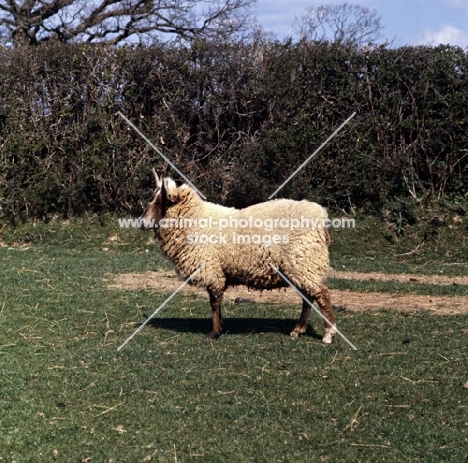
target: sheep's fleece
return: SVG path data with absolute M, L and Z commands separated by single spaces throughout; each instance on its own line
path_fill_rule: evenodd
M 336 328 L 327 287 L 324 283 L 329 270 L 328 231 L 322 226 L 301 227 L 293 229 L 283 226 L 291 223 L 291 219 L 313 219 L 319 224 L 326 223 L 328 216 L 326 210 L 318 204 L 304 200 L 298 201 L 279 199 L 258 204 L 242 209 L 229 208 L 202 200 L 195 190 L 185 184 L 178 187 L 170 177 L 161 179 L 154 173 L 157 184 L 155 196 L 142 215 L 142 228 L 154 228 L 155 236 L 163 252 L 173 263 L 178 274 L 186 279 L 202 265 L 204 266 L 192 277 L 192 284 L 208 289 L 213 315 L 213 331 L 206 336 L 210 339 L 216 339 L 222 332 L 220 305 L 223 294 L 227 287 L 241 284 L 255 289 L 264 290 L 289 286 L 270 265 L 271 264 L 287 276 L 311 301 L 317 302 L 323 314 L 330 323 L 325 322 L 326 331 L 324 342 L 329 343 L 336 332 Z M 310 306 L 304 302 L 301 318 L 290 336 L 297 336 L 305 332 Z M 263 224 L 270 224 L 269 228 L 257 226 Z M 270 227 L 276 218 L 275 228 Z

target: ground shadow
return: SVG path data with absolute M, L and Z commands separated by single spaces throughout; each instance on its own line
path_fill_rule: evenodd
M 288 336 L 297 323 L 297 319 L 271 318 L 223 318 L 225 332 L 233 335 L 240 334 L 251 334 L 260 333 L 277 332 Z M 147 324 L 147 326 L 181 332 L 199 333 L 204 334 L 208 333 L 212 327 L 210 318 L 179 318 L 171 317 L 169 318 L 152 318 Z M 309 324 L 305 335 L 321 340 L 322 336 L 317 333 L 313 327 Z M 141 323 L 137 323 L 134 328 L 141 326 Z

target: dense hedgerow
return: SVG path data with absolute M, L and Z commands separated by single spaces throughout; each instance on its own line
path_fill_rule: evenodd
M 186 48 L 167 44 L 133 48 L 78 45 L 51 45 L 0 51 L 0 207 L 4 220 L 76 215 L 86 212 L 140 213 L 142 204 L 151 197 L 153 167 L 179 178 L 116 112 L 121 111 L 155 142 L 209 199 L 240 207 L 262 201 L 354 111 L 358 114 L 336 138 L 280 192 L 280 196 L 314 199 L 329 207 L 350 211 L 363 207 L 375 211 L 390 210 L 392 214 L 410 216 L 412 204 L 443 200 L 465 214 L 468 188 L 468 54 L 460 48 L 452 46 L 350 49 L 325 43 L 258 42 L 248 44 L 196 43 Z

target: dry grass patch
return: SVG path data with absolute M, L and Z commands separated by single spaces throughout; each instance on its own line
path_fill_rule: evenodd
M 410 311 L 426 310 L 441 315 L 463 314 L 468 312 L 468 297 L 454 296 L 428 296 L 398 293 L 362 292 L 331 290 L 332 300 L 335 307 L 341 307 L 355 311 L 387 309 Z M 149 271 L 144 273 L 111 274 L 107 275 L 108 288 L 120 290 L 155 290 L 165 292 L 173 292 L 183 283 L 173 271 Z M 337 278 L 352 279 L 359 279 L 407 282 L 415 280 L 422 283 L 437 284 L 467 284 L 468 277 L 450 277 L 434 275 L 402 275 L 371 273 L 343 272 L 335 272 L 333 276 Z M 299 297 L 291 288 L 262 292 L 251 290 L 243 286 L 227 289 L 225 296 L 225 301 L 234 302 L 237 298 L 250 299 L 260 303 L 295 303 L 299 302 Z M 182 293 L 206 296 L 205 290 L 187 284 L 181 291 Z
M 468 276 L 457 276 L 435 275 L 407 274 L 386 274 L 374 272 L 367 273 L 359 272 L 350 272 L 336 271 L 331 275 L 335 278 L 355 280 L 365 280 L 388 281 L 395 281 L 404 283 L 413 282 L 440 285 L 451 285 L 455 284 L 462 285 L 468 285 Z

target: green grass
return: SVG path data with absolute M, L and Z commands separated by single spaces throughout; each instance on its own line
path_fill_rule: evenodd
M 468 380 L 468 315 L 438 317 L 423 312 L 337 312 L 339 328 L 359 349 L 353 352 L 340 337 L 330 346 L 321 345 L 322 326 L 317 316 L 311 316 L 309 335 L 293 341 L 288 334 L 299 315 L 299 305 L 224 304 L 226 333 L 216 342 L 204 342 L 204 333 L 210 329 L 210 311 L 206 299 L 178 295 L 120 351 L 116 349 L 135 331 L 135 324 L 144 321 L 169 295 L 153 291 L 110 291 L 104 281 L 109 273 L 144 272 L 168 265 L 148 242 L 149 235 L 132 230 L 116 231 L 112 217 L 60 224 L 56 222 L 2 231 L 7 246 L 0 248 L 0 430 L 0 462 L 138 462 L 142 461 L 181 462 L 318 462 L 322 461 L 365 462 L 466 462 L 468 457 L 468 390 L 462 387 Z M 415 268 L 440 269 L 441 262 L 450 263 L 446 256 L 429 255 L 427 264 L 402 259 L 378 249 L 369 261 L 363 253 L 371 244 L 356 244 L 349 250 L 334 232 L 334 260 L 361 271 L 376 271 L 382 258 L 385 271 L 397 272 L 404 267 L 413 273 Z M 28 247 L 10 246 L 28 241 Z M 118 242 L 108 239 L 118 232 Z M 413 289 L 400 283 L 400 290 Z
M 409 227 L 404 236 L 395 240 L 390 240 L 388 230 L 383 222 L 376 218 L 370 217 L 357 217 L 355 229 L 330 229 L 332 242 L 330 248 L 332 266 L 337 270 L 368 272 L 436 274 L 456 276 L 457 275 L 468 275 L 468 243 L 466 239 L 468 228 L 468 218 L 464 217 L 464 222 L 451 228 L 445 227 L 438 232 L 438 239 L 425 237 L 427 232 L 426 225 Z

